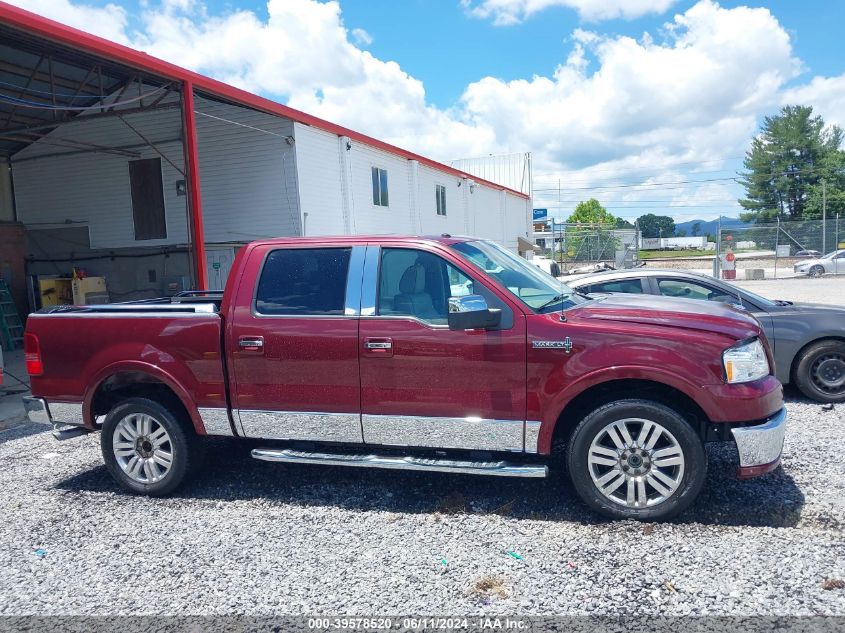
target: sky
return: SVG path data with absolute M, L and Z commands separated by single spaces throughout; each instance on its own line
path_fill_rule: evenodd
M 566 217 L 580 200 L 595 197 L 615 215 L 630 220 L 648 212 L 673 216 L 678 221 L 738 216 L 743 188 L 735 181 L 745 152 L 763 120 L 787 104 L 809 104 L 829 123 L 845 126 L 845 59 L 841 37 L 845 2 L 820 0 L 752 2 L 700 0 L 10 0 L 13 4 L 146 52 L 444 162 L 460 158 L 530 152 L 534 169 L 535 207 L 547 207 L 554 216 Z

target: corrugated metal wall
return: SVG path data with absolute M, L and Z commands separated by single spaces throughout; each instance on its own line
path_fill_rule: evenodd
M 176 182 L 185 178 L 177 168 L 183 169 L 180 111 L 176 109 L 125 115 L 126 120 L 150 141 L 170 160 L 162 160 L 167 239 L 135 241 L 129 184 L 128 157 L 92 152 L 61 156 L 67 150 L 43 143 L 33 144 L 16 155 L 12 162 L 18 218 L 27 225 L 61 224 L 67 221 L 88 223 L 92 249 L 185 244 L 188 240 L 186 197 L 177 195 Z M 207 242 L 244 242 L 255 238 L 300 234 L 300 221 L 295 150 L 285 139 L 294 134 L 291 120 L 198 98 L 196 104 L 205 233 Z M 117 117 L 62 125 L 45 140 L 70 139 L 109 147 L 139 145 L 145 142 Z M 139 158 L 154 158 L 160 155 L 151 147 L 133 147 Z

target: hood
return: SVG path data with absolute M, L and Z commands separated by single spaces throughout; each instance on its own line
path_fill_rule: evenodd
M 733 308 L 723 303 L 649 295 L 627 294 L 611 294 L 580 305 L 567 312 L 582 318 L 645 324 L 716 332 L 740 340 L 761 335 L 760 323 L 750 314 Z

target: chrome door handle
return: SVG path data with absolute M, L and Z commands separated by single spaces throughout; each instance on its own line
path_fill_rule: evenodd
M 245 350 L 249 350 L 256 351 L 262 349 L 264 345 L 263 337 L 241 337 L 238 342 L 240 348 Z
M 392 342 L 386 341 L 382 342 L 367 342 L 365 345 L 366 348 L 371 350 L 380 349 L 392 349 Z

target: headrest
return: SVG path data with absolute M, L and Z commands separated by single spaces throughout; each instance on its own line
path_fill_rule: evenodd
M 419 264 L 414 264 L 406 269 L 402 276 L 399 286 L 400 292 L 404 294 L 411 294 L 422 293 L 425 288 L 425 270 L 423 266 Z

